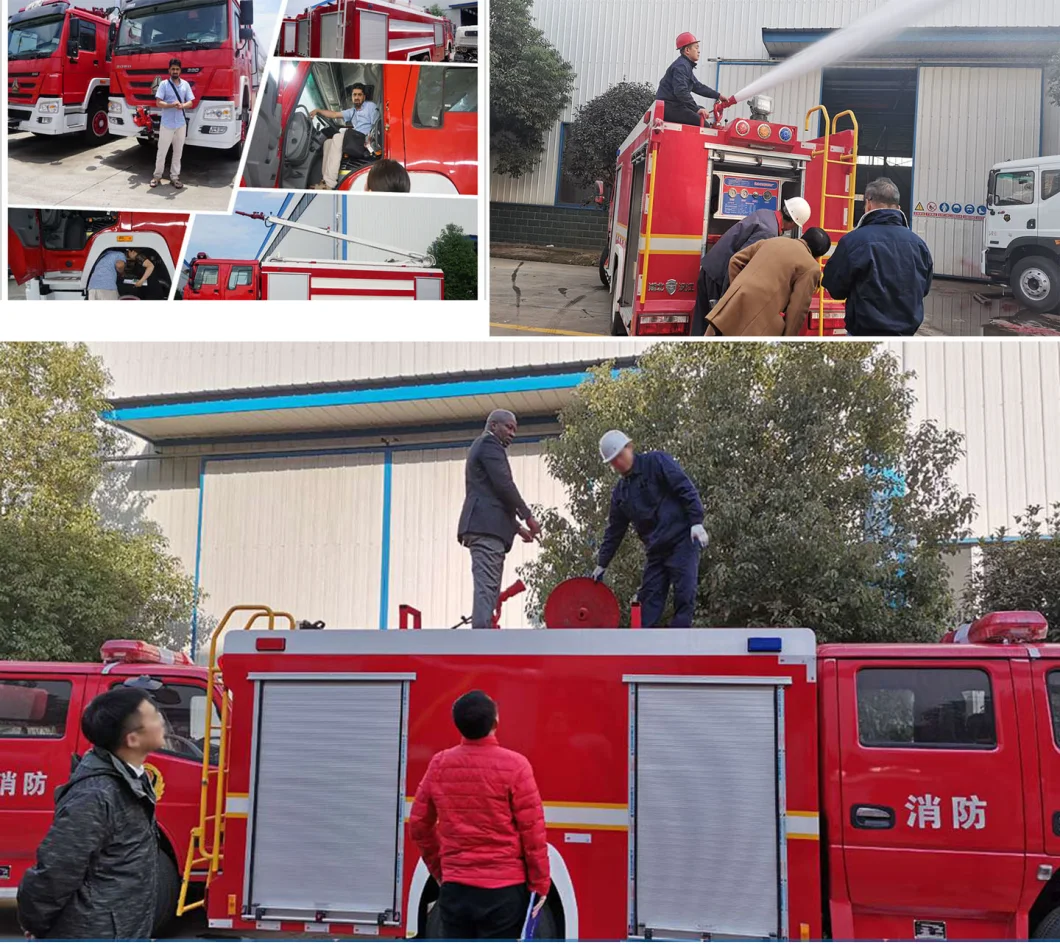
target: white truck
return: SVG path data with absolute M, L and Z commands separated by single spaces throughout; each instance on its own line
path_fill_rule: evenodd
M 990 170 L 984 238 L 982 273 L 991 279 L 1010 285 L 1017 302 L 1026 309 L 1037 312 L 1060 312 L 1060 155 L 999 163 Z
M 454 61 L 461 62 L 477 62 L 478 46 L 478 26 L 457 27 L 455 42 Z

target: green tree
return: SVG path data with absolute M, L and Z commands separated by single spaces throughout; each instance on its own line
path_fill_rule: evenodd
M 1015 517 L 1016 531 L 1013 535 L 1003 526 L 988 538 L 980 540 L 981 565 L 972 575 L 967 583 L 964 598 L 964 615 L 967 621 L 997 610 L 1039 610 L 1047 619 L 1051 628 L 1050 639 L 1060 639 L 1060 503 L 1055 503 L 1048 512 L 1038 505 L 1030 505 L 1023 514 Z
M 1060 51 L 1059 50 L 1050 61 L 1047 68 L 1047 88 L 1048 94 L 1052 102 L 1055 106 L 1060 107 Z
M 438 267 L 442 269 L 445 275 L 445 300 L 473 300 L 477 298 L 478 258 L 476 249 L 461 227 L 449 223 L 427 251 L 435 258 Z
M 445 10 L 441 5 L 435 3 L 425 8 L 426 12 L 434 16 L 447 17 L 447 14 Z
M 93 660 L 105 639 L 127 636 L 182 647 L 194 599 L 193 585 L 156 526 L 144 517 L 145 503 L 127 492 L 122 473 L 106 459 L 127 448 L 127 437 L 99 421 L 109 377 L 99 360 L 92 357 L 85 346 L 42 343 L 0 344 L 0 659 Z
M 975 500 L 959 494 L 948 473 L 962 453 L 960 434 L 912 422 L 913 396 L 893 354 L 870 344 L 786 345 L 748 343 L 731 345 L 658 344 L 639 358 L 637 369 L 615 375 L 604 365 L 561 412 L 562 434 L 547 444 L 547 468 L 567 488 L 567 508 L 539 512 L 544 535 L 540 556 L 519 572 L 527 584 L 529 616 L 539 620 L 545 597 L 560 580 L 589 573 L 605 527 L 615 474 L 600 462 L 597 440 L 610 427 L 624 430 L 641 450 L 662 449 L 675 457 L 697 485 L 704 502 L 711 543 L 701 560 L 696 626 L 805 626 L 829 641 L 934 639 L 951 624 L 955 606 L 949 586 L 947 559 L 955 541 L 967 536 Z M 631 530 L 605 577 L 625 606 L 639 585 L 644 559 L 643 549 Z
M 575 183 L 582 186 L 590 186 L 597 180 L 603 180 L 610 189 L 614 184 L 616 151 L 655 100 L 655 87 L 644 83 L 623 82 L 617 84 L 578 109 L 574 122 L 568 133 L 564 148 L 564 173 Z
M 532 170 L 539 161 L 545 146 L 545 137 L 570 103 L 575 77 L 574 71 L 531 19 L 531 0 L 490 0 L 490 144 L 494 167 L 498 173 L 520 177 Z

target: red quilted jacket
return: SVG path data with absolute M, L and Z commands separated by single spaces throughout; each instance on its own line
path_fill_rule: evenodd
M 540 895 L 548 895 L 550 879 L 544 811 L 531 766 L 525 756 L 501 747 L 494 734 L 478 740 L 462 739 L 460 745 L 435 754 L 418 789 L 410 817 L 410 832 L 431 874 L 438 880 L 491 889 L 524 883 Z

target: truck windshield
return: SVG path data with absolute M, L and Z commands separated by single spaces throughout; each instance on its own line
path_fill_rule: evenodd
M 226 3 L 164 4 L 132 10 L 123 15 L 115 52 L 119 54 L 217 47 L 226 41 L 229 35 Z
M 52 16 L 10 25 L 8 37 L 8 60 L 46 57 L 54 53 L 59 46 L 63 25 L 64 16 Z

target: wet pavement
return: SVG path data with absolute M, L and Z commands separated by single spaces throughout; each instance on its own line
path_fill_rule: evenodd
M 490 257 L 490 323 L 492 336 L 559 335 L 610 335 L 610 292 L 602 286 L 595 267 Z M 936 280 L 925 304 L 925 321 L 917 337 L 1060 337 L 1060 314 L 1035 314 L 1022 309 L 1000 288 L 979 283 Z
M 8 136 L 8 204 L 14 206 L 95 208 L 172 211 L 227 211 L 240 159 L 225 151 L 187 146 L 183 153 L 181 178 L 184 188 L 178 191 L 169 184 L 167 179 L 156 189 L 149 188 L 156 154 L 155 145 L 143 146 L 130 137 L 111 137 L 96 145 L 89 145 L 78 135 L 39 136 L 23 132 Z

